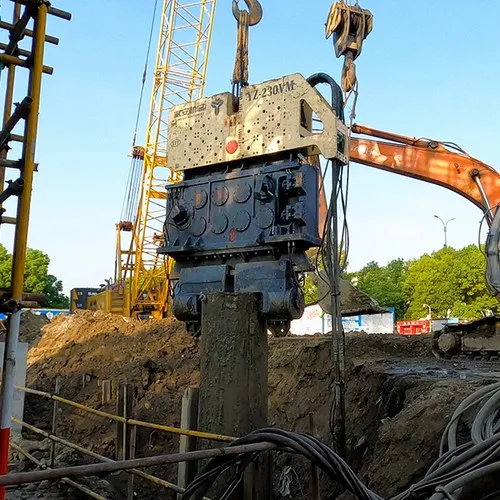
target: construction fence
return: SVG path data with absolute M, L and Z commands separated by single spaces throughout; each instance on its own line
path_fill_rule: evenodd
M 57 378 L 55 382 L 55 388 L 53 393 L 46 392 L 16 385 L 16 390 L 52 402 L 52 417 L 49 431 L 35 426 L 16 417 L 12 417 L 12 422 L 37 435 L 50 440 L 51 444 L 49 461 L 42 461 L 12 441 L 11 449 L 25 457 L 39 468 L 46 469 L 24 473 L 13 473 L 0 479 L 1 484 L 22 484 L 26 482 L 36 482 L 50 477 L 49 470 L 53 472 L 61 470 L 56 468 L 56 447 L 66 447 L 103 464 L 111 465 L 109 472 L 123 470 L 128 474 L 127 487 L 127 500 L 137 498 L 134 478 L 139 477 L 159 486 L 181 494 L 196 474 L 195 460 L 199 458 L 209 458 L 217 450 L 204 450 L 196 452 L 197 439 L 210 440 L 225 443 L 233 441 L 235 437 L 197 431 L 198 398 L 198 388 L 192 387 L 185 390 L 182 401 L 181 416 L 181 428 L 174 427 L 133 419 L 133 385 L 128 383 L 117 384 L 114 391 L 111 379 L 99 381 L 101 404 L 106 405 L 112 404 L 113 394 L 116 402 L 117 413 L 113 414 L 84 405 L 64 398 L 59 395 L 61 387 L 61 379 Z M 92 415 L 116 423 L 116 432 L 114 459 L 108 457 L 74 443 L 57 434 L 60 406 L 66 406 L 88 415 Z M 173 434 L 179 436 L 179 453 L 174 455 L 166 455 L 136 459 L 137 439 L 138 427 Z M 177 483 L 170 482 L 147 473 L 132 466 L 135 460 L 138 466 L 157 465 L 172 463 L 178 463 Z M 69 486 L 76 489 L 92 498 L 106 500 L 104 496 L 73 480 L 59 474 L 58 479 Z M 87 465 L 89 475 L 97 473 L 102 469 L 92 469 L 92 465 Z M 87 383 L 87 376 L 83 376 L 82 384 Z M 85 476 L 78 472 L 77 476 Z

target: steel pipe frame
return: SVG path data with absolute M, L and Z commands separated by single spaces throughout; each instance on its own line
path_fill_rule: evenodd
M 8 31 L 10 31 L 10 38 L 9 43 L 5 49 L 5 53 L 9 55 L 13 55 L 17 48 L 17 43 L 22 39 L 25 30 L 28 24 L 32 17 L 32 12 L 27 8 L 23 13 L 21 17 L 14 23 L 12 29 Z
M 49 5 L 47 11 L 48 14 L 66 20 L 70 21 L 72 17 L 71 13 L 50 6 L 49 2 L 45 2 Z M 17 4 L 25 5 L 26 6 L 35 5 L 35 2 L 32 0 L 10 0 L 13 2 Z
M 20 169 L 21 167 L 21 163 L 18 159 L 18 161 L 4 159 L 0 153 L 0 167 L 1 169 L 8 168 L 13 168 Z M 0 188 L 3 189 L 3 183 Z
M 22 301 L 30 301 L 39 302 L 45 299 L 45 295 L 40 293 L 28 292 L 22 294 Z M 0 299 L 10 298 L 10 291 L 4 289 L 0 289 Z
M 32 101 L 31 97 L 25 97 L 21 103 L 16 104 L 16 108 L 15 110 L 5 123 L 3 128 L 0 132 L 0 149 L 3 149 L 5 145 L 9 140 L 11 131 L 13 130 L 19 121 L 28 117 L 31 109 Z M 1 61 L 1 55 L 0 58 Z
M 97 500 L 108 500 L 102 496 L 97 494 L 84 486 L 77 483 L 68 478 L 61 478 L 61 481 L 69 486 L 74 488 L 80 491 Z M 12 448 L 23 455 L 29 460 L 36 465 L 40 467 L 46 466 L 39 460 L 16 444 L 15 443 L 11 443 Z
M 11 55 L 17 56 L 18 55 L 29 58 L 30 56 L 31 58 L 31 53 L 28 51 L 17 47 L 10 56 Z M 3 50 L 6 54 L 8 46 L 8 45 L 4 43 L 0 43 L 0 50 Z
M 0 54 L 0 62 L 6 65 L 14 65 L 27 68 L 30 68 L 30 61 L 6 54 Z M 42 72 L 46 74 L 53 75 L 53 68 L 49 66 L 44 66 L 43 64 L 42 68 Z
M 16 23 L 12 24 L 4 21 L 0 21 L 0 28 L 3 29 L 10 31 L 14 28 L 15 24 Z M 47 35 L 45 37 L 45 41 L 52 44 L 57 45 L 59 44 L 59 38 Z M 33 31 L 28 29 L 24 29 L 24 35 L 32 38 L 33 36 Z M 16 5 L 16 9 L 18 6 L 20 9 L 20 5 Z
M 278 448 L 275 444 L 269 443 L 258 443 L 231 447 L 227 447 L 172 454 L 128 460 L 108 462 L 104 463 L 67 467 L 42 471 L 35 471 L 24 473 L 11 474 L 0 476 L 0 487 L 11 485 L 38 482 L 45 480 L 59 479 L 63 477 L 74 477 L 91 476 L 99 474 L 117 472 L 123 470 L 129 470 L 135 468 L 143 468 L 153 466 L 160 465 L 225 456 L 274 450 Z
M 3 129 L 10 118 L 13 102 L 13 97 L 15 74 L 16 65 L 9 65 L 8 69 L 4 108 L 3 115 Z M 5 179 L 5 169 L 6 165 L 0 165 L 0 191 L 3 191 Z M 21 13 L 21 5 L 15 5 L 13 16 L 13 23 L 15 24 L 19 18 Z M 4 148 L 0 150 L 0 160 L 6 161 L 8 149 Z
M 8 186 L 4 191 L 0 193 L 0 205 L 4 203 L 9 197 L 14 196 L 19 196 L 23 189 L 24 183 L 23 178 L 19 178 L 14 181 L 9 181 Z
M 17 134 L 10 134 L 9 140 L 12 141 L 22 143 L 24 143 L 24 136 Z
M 227 436 L 199 431 L 195 431 L 146 422 L 133 419 L 129 419 L 89 407 L 47 392 L 37 390 L 18 386 L 14 388 L 30 394 L 36 395 L 62 403 L 95 415 L 110 419 L 116 422 L 157 430 L 174 434 L 183 435 L 204 439 L 221 441 L 226 442 L 230 442 L 237 438 Z
M 24 188 L 18 200 L 16 217 L 17 221 L 14 239 L 13 259 L 11 285 L 11 299 L 19 305 L 22 301 L 29 221 L 32 188 L 35 165 L 35 151 L 40 103 L 41 83 L 42 79 L 47 15 L 47 3 L 41 3 L 33 13 L 34 17 L 34 26 L 31 52 L 32 56 L 29 67 L 28 94 L 32 100 L 30 113 L 25 123 L 24 141 L 23 143 L 21 176 L 24 181 Z M 0 475 L 6 475 L 8 471 L 8 457 L 10 438 L 10 432 L 16 368 L 16 356 L 19 340 L 21 312 L 18 308 L 10 315 L 2 369 L 2 381 L 0 392 Z M 0 486 L 0 500 L 5 500 L 5 488 Z
M 12 421 L 24 427 L 33 432 L 62 445 L 70 448 L 83 454 L 96 459 L 102 462 L 109 463 L 116 463 L 116 461 L 92 451 L 59 437 L 52 433 L 49 433 L 32 425 L 13 417 Z M 126 472 L 143 478 L 152 482 L 153 483 L 174 491 L 178 493 L 184 493 L 185 490 L 177 485 L 156 477 L 134 468 L 126 470 Z M 201 500 L 210 500 L 207 496 Z

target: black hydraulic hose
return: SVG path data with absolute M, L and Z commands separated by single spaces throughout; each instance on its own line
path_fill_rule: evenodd
M 442 466 L 450 460 L 455 458 L 455 455 L 459 454 L 465 451 L 473 446 L 472 442 L 468 442 L 449 450 L 445 453 L 440 456 L 431 466 L 428 470 L 424 478 L 426 478 L 437 469 Z
M 321 83 L 328 84 L 331 89 L 331 105 L 335 112 L 336 116 L 344 122 L 345 122 L 343 100 L 343 96 L 341 88 L 332 77 L 325 73 L 321 73 L 312 74 L 307 80 L 310 85 L 314 87 Z
M 480 499 L 481 500 L 498 500 L 496 499 L 500 498 L 500 490 L 496 490 L 494 491 L 489 493 L 485 496 Z
M 330 449 L 311 436 L 303 434 L 290 432 L 272 428 L 266 428 L 254 432 L 231 443 L 230 447 L 245 443 L 271 442 L 278 445 L 287 451 L 294 451 L 305 456 L 320 467 L 327 474 L 362 500 L 382 500 L 379 496 L 369 490 L 356 476 L 346 463 Z M 211 483 L 218 474 L 214 474 L 215 469 L 221 470 L 226 463 L 235 463 L 240 458 L 230 457 L 218 457 L 209 461 L 196 478 L 189 486 L 184 494 L 183 499 L 190 499 L 194 493 L 203 494 L 207 491 Z M 206 477 L 207 481 L 203 481 Z
M 464 400 L 459 406 L 452 416 L 445 429 L 442 436 L 440 446 L 440 452 L 439 450 L 440 457 L 438 460 L 443 456 L 448 454 L 459 448 L 457 445 L 457 437 L 458 425 L 464 413 L 480 402 L 489 397 L 495 391 L 489 391 L 479 397 L 475 400 L 471 399 L 468 404 L 463 404 L 467 402 Z M 448 450 L 445 454 L 446 442 Z
M 463 475 L 487 465 L 498 453 L 500 446 L 498 442 L 493 449 L 487 449 L 480 455 L 474 457 L 467 462 L 462 464 L 458 467 L 453 469 L 445 474 L 438 475 L 433 479 L 431 480 L 427 478 L 420 482 L 414 485 L 398 499 L 406 498 L 409 490 L 417 499 L 420 493 L 424 494 L 426 499 L 427 497 L 426 493 L 431 493 L 435 488 L 456 480 L 463 476 Z
M 452 449 L 456 447 L 456 436 L 458 428 L 458 424 L 461 416 L 467 409 L 481 401 L 483 398 L 488 397 L 498 389 L 500 389 L 500 383 L 496 383 L 481 388 L 470 395 L 462 401 L 456 409 L 449 423 L 448 440 L 448 449 Z
M 454 413 L 443 434 L 448 437 L 450 447 L 445 453 L 443 448 L 439 457 L 432 465 L 423 479 L 410 487 L 405 491 L 395 496 L 390 500 L 441 500 L 453 498 L 456 492 L 472 482 L 500 471 L 500 433 L 496 433 L 500 426 L 500 384 L 492 384 L 478 390 L 463 400 Z M 278 451 L 302 455 L 322 470 L 333 480 L 354 494 L 356 498 L 363 500 L 383 500 L 364 485 L 344 460 L 333 450 L 308 434 L 292 432 L 274 428 L 265 428 L 253 432 L 232 442 L 230 446 L 263 442 L 276 444 Z M 237 456 L 231 455 L 214 458 L 208 461 L 186 490 L 182 498 L 187 500 L 195 495 L 204 494 L 223 472 L 235 466 L 237 473 L 233 476 L 226 489 L 223 498 L 230 494 L 239 482 L 246 466 L 257 457 L 256 453 L 251 455 L 243 453 Z M 473 424 L 474 428 L 467 442 L 457 445 L 457 433 L 458 423 L 465 412 L 474 406 L 487 399 L 476 415 Z M 492 498 L 491 493 L 484 492 L 482 499 Z
M 471 431 L 471 437 L 473 442 L 477 443 L 483 440 L 491 437 L 491 435 L 487 435 L 483 430 L 486 430 L 486 425 L 488 416 L 493 412 L 499 408 L 500 402 L 500 391 L 497 391 L 487 400 L 483 406 L 479 411 L 473 423 Z
M 481 442 L 471 448 L 458 456 L 455 460 L 444 465 L 437 470 L 430 474 L 426 479 L 430 480 L 450 472 L 458 470 L 458 464 L 466 463 L 480 453 L 496 444 L 500 441 L 500 435 L 497 435 L 492 438 Z
M 457 490 L 474 481 L 483 477 L 500 472 L 500 462 L 496 462 L 463 475 L 451 482 L 441 489 L 443 491 L 438 491 L 428 500 L 445 500 L 446 498 L 450 498 L 450 494 Z

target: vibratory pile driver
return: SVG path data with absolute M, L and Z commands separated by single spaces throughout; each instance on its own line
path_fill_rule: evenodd
M 297 73 L 259 84 L 244 86 L 237 102 L 230 91 L 172 108 L 169 115 L 168 160 L 173 170 L 184 174 L 181 182 L 167 186 L 167 210 L 164 228 L 164 245 L 158 251 L 173 258 L 175 262 L 170 277 L 173 282 L 173 312 L 178 319 L 185 322 L 190 332 L 196 335 L 200 330 L 202 295 L 211 292 L 258 292 L 262 294 L 262 311 L 273 334 L 282 336 L 288 332 L 291 320 L 299 318 L 304 311 L 304 298 L 299 283 L 299 274 L 313 270 L 305 251 L 323 244 L 319 193 L 322 181 L 317 155 L 342 165 L 347 163 L 348 147 L 347 127 L 344 122 L 342 92 L 337 83 L 326 74 L 317 74 L 307 79 Z M 316 88 L 321 82 L 331 86 L 331 105 Z

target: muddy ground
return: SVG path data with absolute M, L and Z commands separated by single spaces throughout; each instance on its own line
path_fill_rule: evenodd
M 459 363 L 434 359 L 428 338 L 353 333 L 347 335 L 347 432 L 349 452 L 348 462 L 368 486 L 387 499 L 420 478 L 436 457 L 441 433 L 454 409 L 462 399 L 480 385 L 496 380 L 498 365 L 465 360 Z M 169 425 L 180 426 L 180 400 L 185 387 L 197 385 L 199 377 L 198 341 L 187 334 L 181 324 L 173 320 L 140 323 L 132 320 L 100 313 L 81 312 L 66 318 L 56 317 L 51 324 L 44 327 L 39 341 L 34 342 L 29 354 L 28 386 L 51 392 L 57 375 L 62 379 L 61 396 L 110 412 L 115 412 L 115 402 L 102 406 L 100 380 L 111 379 L 115 388 L 122 381 L 130 382 L 135 386 L 134 418 Z M 330 420 L 332 384 L 331 338 L 327 336 L 309 336 L 269 340 L 269 424 L 286 429 L 311 432 L 327 444 L 331 444 Z M 115 424 L 64 406 L 59 413 L 58 434 L 100 453 L 114 458 Z M 274 459 L 274 491 L 276 499 L 296 499 L 309 498 L 310 465 L 299 458 L 282 456 Z M 178 444 L 177 437 L 141 429 L 138 434 L 137 455 L 142 456 L 176 451 Z M 28 396 L 25 420 L 48 430 L 50 419 L 51 405 L 35 396 Z M 175 498 L 171 494 L 138 480 L 138 499 Z M 112 486 L 107 498 L 122 499 L 124 478 L 112 476 L 103 478 Z M 330 481 L 321 476 L 322 500 L 336 499 L 340 492 Z M 175 483 L 176 468 L 156 468 L 148 471 Z M 79 462 L 84 459 L 77 454 L 57 451 L 61 463 Z M 68 498 L 81 498 L 72 491 Z

